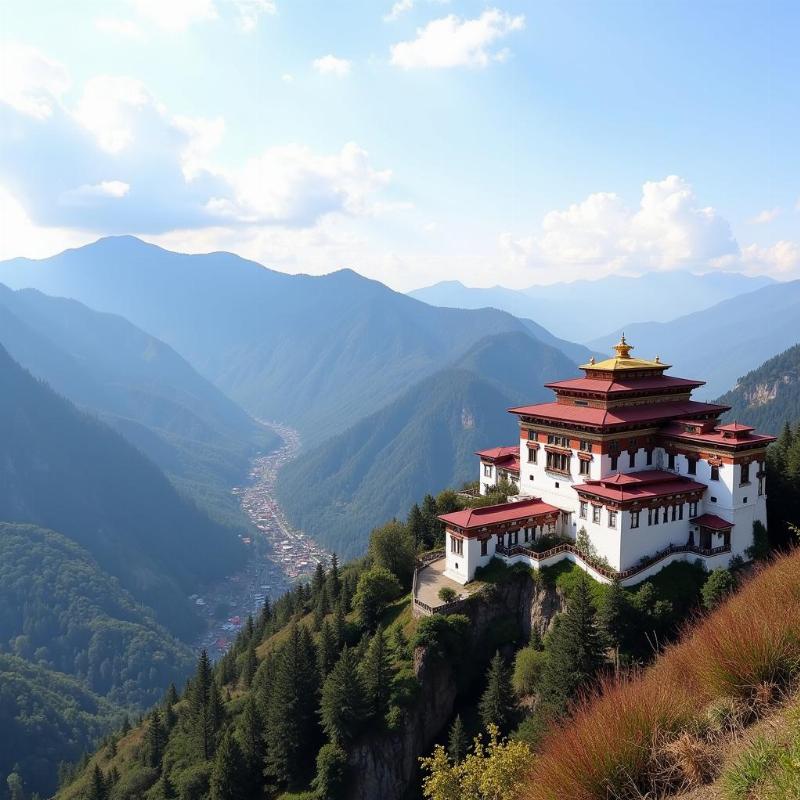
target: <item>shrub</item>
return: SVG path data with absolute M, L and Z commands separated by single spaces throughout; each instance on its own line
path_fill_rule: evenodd
M 771 551 L 767 531 L 765 527 L 760 521 L 756 520 L 753 524 L 753 544 L 745 551 L 747 556 L 756 561 L 762 561 L 768 558 Z
M 444 586 L 439 589 L 438 594 L 439 599 L 444 603 L 450 603 L 456 600 L 459 596 L 457 592 L 451 587 Z
M 468 644 L 470 625 L 469 619 L 465 616 L 457 614 L 449 615 L 437 614 L 423 618 L 419 623 L 413 641 L 413 647 L 427 647 L 432 654 L 441 658 L 452 658 L 457 660 L 465 651 Z
M 353 601 L 353 605 L 359 616 L 360 623 L 366 630 L 371 631 L 376 627 L 379 618 L 388 603 L 400 596 L 402 590 L 397 578 L 394 574 L 384 567 L 374 567 L 360 575 Z
M 347 767 L 347 754 L 339 745 L 332 743 L 327 743 L 319 750 L 316 760 L 316 775 L 313 782 L 314 787 L 320 797 L 326 800 L 335 800 L 342 796 L 345 785 L 345 775 Z
M 703 603 L 706 609 L 711 610 L 715 608 L 730 594 L 736 589 L 736 580 L 733 575 L 729 570 L 720 568 L 712 571 L 708 577 L 702 588 Z
M 535 649 L 531 647 L 524 647 L 517 652 L 515 659 L 512 682 L 515 693 L 520 697 L 534 694 L 545 663 L 548 657 L 544 651 Z

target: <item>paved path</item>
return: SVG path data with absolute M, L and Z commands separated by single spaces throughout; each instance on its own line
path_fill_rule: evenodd
M 461 598 L 467 597 L 473 590 L 470 584 L 464 586 L 449 578 L 443 574 L 446 564 L 446 558 L 440 558 L 417 572 L 416 599 L 433 608 L 443 605 L 443 601 L 439 599 L 438 594 L 439 590 L 444 587 L 452 588 Z

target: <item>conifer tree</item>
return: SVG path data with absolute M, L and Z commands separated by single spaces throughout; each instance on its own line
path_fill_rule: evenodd
M 392 648 L 394 651 L 395 657 L 399 659 L 406 659 L 410 656 L 409 649 L 409 642 L 406 636 L 402 625 L 398 625 L 393 629 L 392 638 Z
M 469 740 L 460 715 L 457 715 L 450 729 L 448 741 L 448 753 L 453 762 L 457 764 L 461 762 L 467 754 L 469 746 Z
M 266 750 L 263 734 L 263 721 L 257 705 L 251 693 L 245 702 L 242 712 L 239 718 L 236 731 L 241 749 L 244 773 L 246 777 L 247 793 L 248 797 L 255 797 L 261 795 L 263 766 Z
M 222 738 L 215 757 L 210 779 L 210 800 L 248 800 L 247 789 L 244 778 L 244 762 L 241 750 L 235 736 L 229 730 Z
M 221 713 L 221 701 L 213 676 L 210 660 L 205 649 L 200 655 L 196 674 L 189 691 L 188 717 L 190 738 L 200 756 L 205 760 L 210 760 L 214 752 L 214 744 Z
M 254 638 L 255 631 L 255 627 L 253 618 L 251 614 L 249 614 L 246 622 L 244 634 L 245 641 L 248 643 L 252 643 Z
M 498 650 L 491 661 L 487 674 L 487 685 L 480 701 L 479 708 L 482 724 L 487 727 L 492 724 L 496 725 L 502 732 L 507 730 L 512 720 L 515 706 L 514 695 L 509 672 Z
M 423 500 L 423 504 L 421 510 L 425 526 L 424 548 L 429 549 L 434 547 L 438 537 L 439 521 L 437 516 L 438 512 L 436 501 L 432 495 L 427 493 Z
M 171 682 L 165 695 L 165 705 L 168 707 L 172 707 L 177 703 L 179 699 L 175 684 Z
M 416 550 L 418 550 L 424 547 L 426 540 L 426 528 L 425 519 L 419 505 L 415 502 L 411 508 L 408 517 L 408 529 L 414 541 Z
M 346 627 L 345 612 L 341 598 L 335 609 L 333 626 L 337 650 L 341 650 L 346 642 Z
M 242 683 L 245 688 L 250 688 L 258 666 L 258 664 L 255 647 L 252 640 L 247 648 L 242 669 Z
M 583 574 L 552 636 L 549 646 L 550 656 L 544 666 L 541 685 L 541 698 L 546 707 L 556 713 L 561 713 L 568 701 L 574 697 L 577 691 L 595 676 L 604 661 L 602 637 L 597 625 L 595 608 L 592 601 L 588 580 Z
M 158 768 L 160 767 L 164 751 L 167 741 L 167 734 L 163 724 L 161 714 L 157 706 L 153 711 L 149 719 L 147 729 L 145 735 L 145 762 L 147 766 Z
M 615 668 L 619 670 L 619 651 L 625 645 L 630 624 L 632 608 L 625 590 L 618 580 L 614 580 L 603 598 L 602 604 L 598 610 L 597 621 L 608 645 L 613 648 L 615 656 Z
M 164 800 L 173 800 L 178 797 L 178 794 L 175 786 L 171 779 L 168 770 L 164 770 L 161 777 L 160 794 Z
M 335 551 L 331 557 L 331 565 L 327 575 L 326 580 L 328 591 L 328 595 L 331 603 L 335 603 L 339 597 L 341 586 L 339 564 Z
M 92 773 L 87 794 L 86 795 L 86 800 L 107 800 L 108 796 L 108 789 L 104 775 L 98 764 L 95 763 Z
M 320 711 L 323 729 L 334 743 L 344 745 L 352 741 L 358 733 L 365 717 L 364 698 L 364 688 L 354 651 L 345 645 L 339 659 L 323 684 Z
M 376 632 L 368 644 L 364 657 L 359 666 L 361 677 L 365 692 L 366 708 L 368 715 L 378 718 L 383 717 L 388 710 L 392 684 L 393 672 L 386 639 L 386 635 L 382 626 L 378 626 Z
M 267 630 L 271 623 L 272 619 L 272 608 L 268 597 L 266 598 L 258 617 L 256 624 L 256 634 L 259 640 L 263 639 L 267 635 Z
M 280 781 L 289 782 L 299 776 L 311 772 L 309 758 L 313 758 L 312 747 L 318 736 L 316 713 L 318 693 L 318 676 L 316 668 L 316 654 L 313 641 L 306 627 L 293 624 L 290 629 L 288 641 L 282 649 L 276 666 L 272 692 L 267 703 L 266 726 L 267 755 L 266 760 L 268 772 Z
M 317 665 L 320 676 L 323 681 L 331 671 L 338 657 L 338 649 L 335 630 L 329 621 L 326 620 L 322 623 L 317 651 Z
M 322 595 L 325 583 L 325 573 L 323 565 L 318 562 L 315 568 L 311 583 L 311 594 L 312 600 L 316 602 L 319 598 Z

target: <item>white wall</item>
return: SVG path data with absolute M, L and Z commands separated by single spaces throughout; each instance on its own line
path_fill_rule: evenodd
M 581 528 L 585 528 L 588 535 L 599 557 L 603 557 L 607 559 L 611 567 L 618 570 L 625 568 L 620 566 L 622 531 L 622 513 L 617 513 L 616 525 L 612 529 L 608 524 L 608 507 L 600 506 L 600 523 L 593 523 L 592 504 L 589 502 L 586 519 L 580 518 L 577 510 L 574 516 L 576 532 L 576 537 Z
M 680 545 L 686 544 L 689 538 L 690 527 L 689 518 L 689 503 L 683 503 L 683 519 L 672 520 L 672 508 L 668 506 L 668 522 L 663 521 L 663 507 L 658 509 L 659 521 L 657 525 L 648 525 L 648 509 L 642 509 L 639 513 L 639 528 L 631 528 L 631 515 L 629 511 L 624 512 L 623 518 L 624 527 L 621 558 L 622 570 L 630 569 L 643 558 L 654 554 L 664 549 L 671 544 Z

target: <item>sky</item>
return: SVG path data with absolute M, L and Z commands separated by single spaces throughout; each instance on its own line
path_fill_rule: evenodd
M 323 274 L 346 266 L 403 291 L 448 279 L 475 286 L 532 284 L 673 269 L 740 271 L 784 280 L 800 278 L 800 5 L 794 0 L 553 0 L 80 0 L 0 0 L 0 258 L 45 256 L 112 234 L 131 234 L 184 253 L 227 249 L 281 271 Z

